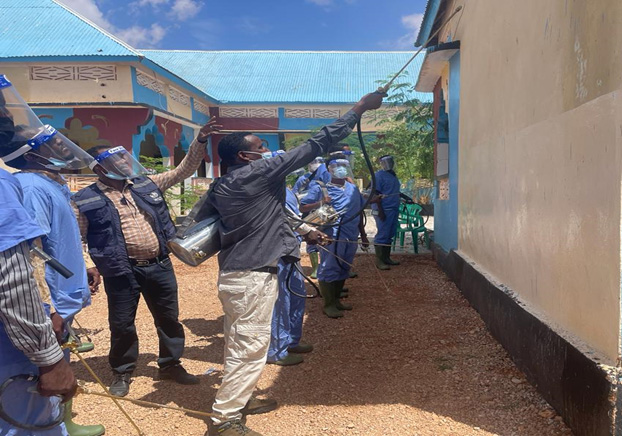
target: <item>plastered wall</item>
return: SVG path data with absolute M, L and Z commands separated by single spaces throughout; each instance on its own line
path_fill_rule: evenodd
M 18 64 L 4 63 L 0 64 L 0 74 L 5 74 L 18 90 L 24 99 L 30 103 L 100 103 L 129 102 L 133 101 L 132 90 L 132 80 L 129 66 L 107 63 L 101 65 L 115 65 L 117 77 L 114 81 L 80 80 L 30 80 L 30 74 L 29 67 L 34 66 L 59 65 L 65 66 L 82 64 L 77 64 L 55 62 L 51 63 L 22 63 Z M 87 64 L 95 66 L 100 64 L 93 62 Z
M 563 334 L 567 333 L 603 355 L 608 363 L 615 363 L 619 353 L 620 331 L 620 238 L 622 118 L 622 3 L 618 0 L 525 0 L 518 2 L 491 0 L 450 1 L 448 11 L 460 4 L 464 5 L 463 14 L 444 30 L 440 40 L 461 40 L 461 69 L 459 155 L 459 249 L 497 279 L 518 293 L 520 299 Z

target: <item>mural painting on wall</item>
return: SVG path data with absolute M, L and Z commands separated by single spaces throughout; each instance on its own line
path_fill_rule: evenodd
M 140 127 L 148 123 L 152 116 L 152 111 L 146 108 L 73 108 L 70 114 L 64 121 L 64 127 L 56 126 L 60 132 L 79 145 L 85 150 L 97 145 L 115 146 L 120 145 L 131 151 L 132 147 L 132 137 L 140 132 Z M 57 121 L 54 113 L 55 109 L 51 109 L 48 114 L 43 111 L 39 116 L 42 120 L 48 118 Z

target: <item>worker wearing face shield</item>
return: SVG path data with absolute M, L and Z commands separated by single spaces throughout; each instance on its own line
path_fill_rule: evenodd
M 352 310 L 351 306 L 341 302 L 340 298 L 346 280 L 350 277 L 349 273 L 356 251 L 359 233 L 364 246 L 368 246 L 368 242 L 364 227 L 363 217 L 361 211 L 365 202 L 357 186 L 347 180 L 352 180 L 353 176 L 349 162 L 344 154 L 333 154 L 327 165 L 332 180 L 324 186 L 316 182 L 311 185 L 306 196 L 301 201 L 301 211 L 305 210 L 327 202 L 340 214 L 338 225 L 331 227 L 329 235 L 336 241 L 327 246 L 327 251 L 320 252 L 320 265 L 318 271 L 318 278 L 320 290 L 324 301 L 324 313 L 331 318 L 338 318 L 343 316 L 343 310 Z
M 377 233 L 374 239 L 376 259 L 376 267 L 381 270 L 386 270 L 390 269 L 390 265 L 399 265 L 400 263 L 390 258 L 391 244 L 397 229 L 400 204 L 400 188 L 401 184 L 394 171 L 395 163 L 394 157 L 390 155 L 384 155 L 378 160 L 382 169 L 375 173 L 377 198 L 372 204 L 372 214 L 375 220 L 377 228 Z
M 159 339 L 158 373 L 160 379 L 169 379 L 181 384 L 198 384 L 200 379 L 185 370 L 180 361 L 184 351 L 185 333 L 179 319 L 177 282 L 166 244 L 175 234 L 175 227 L 163 196 L 164 191 L 192 175 L 201 164 L 209 136 L 220 128 L 212 118 L 201 130 L 191 145 L 186 156 L 176 168 L 163 173 L 147 176 L 148 172 L 124 147 L 96 146 L 87 151 L 95 158 L 90 166 L 98 177 L 98 181 L 74 194 L 73 201 L 82 237 L 96 266 L 96 270 L 103 278 L 108 303 L 111 338 L 109 361 L 114 377 L 110 390 L 113 395 L 124 396 L 129 392 L 132 374 L 135 369 L 139 354 L 135 318 L 141 293 L 144 298 L 155 322 Z
M 6 78 L 0 75 L 0 122 L 0 156 L 6 165 L 19 170 L 14 176 L 20 184 L 23 194 L 23 206 L 42 230 L 41 242 L 43 250 L 73 272 L 70 277 L 65 277 L 50 267 L 45 267 L 45 280 L 51 299 L 50 311 L 55 332 L 60 341 L 64 341 L 68 335 L 68 329 L 76 314 L 91 304 L 91 292 L 87 270 L 84 259 L 79 229 L 70 202 L 71 195 L 66 182 L 60 171 L 64 169 L 75 170 L 86 168 L 93 159 L 82 149 L 51 126 L 43 125 Z M 83 436 L 97 436 L 105 433 L 102 425 L 82 426 L 72 422 L 71 401 L 65 409 L 65 425 L 70 435 Z M 89 351 L 93 344 L 80 344 L 81 351 Z M 67 350 L 66 359 L 70 358 Z

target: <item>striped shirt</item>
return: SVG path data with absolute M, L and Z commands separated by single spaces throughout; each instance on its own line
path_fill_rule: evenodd
M 28 243 L 25 241 L 0 253 L 0 319 L 9 338 L 14 346 L 25 354 L 33 364 L 40 367 L 52 365 L 60 361 L 63 357 L 63 353 L 55 337 L 50 319 L 44 311 L 39 293 L 33 276 Z
M 156 258 L 160 253 L 158 240 L 154 230 L 154 224 L 150 215 L 137 206 L 129 190 L 132 182 L 128 181 L 121 192 L 99 181 L 95 184 L 113 204 L 118 211 L 123 235 L 126 243 L 126 247 L 129 257 L 141 260 Z M 197 170 L 204 156 L 206 144 L 202 144 L 195 140 L 191 145 L 187 154 L 182 161 L 175 169 L 148 177 L 158 186 L 162 192 L 189 177 Z M 81 234 L 84 242 L 88 231 L 88 220 L 85 215 L 81 214 L 72 200 L 72 205 L 77 216 Z

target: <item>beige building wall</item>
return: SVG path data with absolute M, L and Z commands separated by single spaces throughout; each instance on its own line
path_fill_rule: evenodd
M 461 40 L 461 95 L 459 145 L 459 250 L 498 280 L 516 292 L 521 300 L 562 334 L 568 334 L 603 355 L 608 363 L 614 364 L 619 355 L 620 331 L 620 247 L 622 147 L 622 3 L 618 0 L 525 0 L 521 1 L 472 0 L 449 2 L 448 11 L 463 3 L 464 11 L 444 31 L 440 40 Z
M 1 73 L 6 75 L 26 101 L 30 103 L 95 103 L 132 102 L 133 98 L 131 74 L 130 66 L 107 63 L 62 63 L 58 62 L 50 63 L 39 62 L 37 63 L 3 63 Z M 116 80 L 50 80 L 44 79 L 32 80 L 32 67 L 49 67 L 52 66 L 60 66 L 64 67 L 79 66 L 98 66 L 115 67 L 116 75 Z

